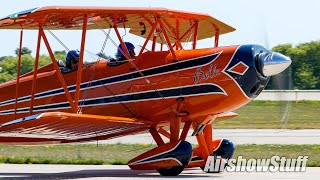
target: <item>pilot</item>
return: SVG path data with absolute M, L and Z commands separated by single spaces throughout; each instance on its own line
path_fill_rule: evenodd
M 78 65 L 79 59 L 80 56 L 79 51 L 75 50 L 72 50 L 68 52 L 66 56 L 66 67 L 63 69 L 62 70 L 63 73 L 66 73 L 74 71 L 78 69 Z
M 125 53 L 125 52 L 122 47 L 121 44 L 119 44 L 116 56 L 118 58 L 116 59 L 120 61 L 124 60 L 131 59 L 135 57 L 135 50 L 134 52 L 135 47 L 132 43 L 128 42 L 124 42 L 125 45 L 129 53 L 130 57 L 126 58 Z

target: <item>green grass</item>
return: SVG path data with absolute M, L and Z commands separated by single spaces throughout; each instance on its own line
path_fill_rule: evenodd
M 309 156 L 309 160 L 308 161 L 307 166 L 312 167 L 320 167 L 320 158 L 319 154 L 320 150 L 320 145 L 238 145 L 237 147 L 236 145 L 234 157 L 236 157 L 239 155 L 243 156 L 243 158 L 269 158 L 276 155 L 281 157 L 283 156 L 287 158 L 296 158 L 299 156 Z
M 38 146 L 0 146 L 0 163 L 31 164 L 92 164 L 96 165 L 101 164 L 108 164 L 121 165 L 126 164 L 129 160 L 146 151 L 156 146 L 151 145 L 141 144 L 137 145 L 121 144 L 105 145 L 107 144 L 97 146 L 92 144 L 62 145 Z M 320 158 L 319 154 L 320 150 L 320 145 L 238 145 L 236 148 L 234 157 L 240 155 L 246 158 L 269 158 L 274 155 L 283 156 L 290 158 L 297 158 L 298 156 L 305 155 L 309 156 L 308 166 L 315 166 L 320 167 Z
M 214 122 L 213 125 L 216 128 L 234 128 L 247 129 L 251 128 L 258 129 L 277 129 L 281 128 L 296 129 L 316 129 L 320 128 L 320 120 L 319 116 L 320 108 L 320 101 L 300 101 L 296 102 L 280 101 L 253 101 L 245 106 L 235 111 L 240 116 L 224 121 L 218 122 Z M 284 117 L 287 111 L 289 110 L 287 121 Z M 286 107 L 289 106 L 289 108 Z
M 0 163 L 32 164 L 113 164 L 117 165 L 122 164 L 127 164 L 128 160 L 152 148 L 154 146 L 139 144 L 140 145 L 121 144 L 105 145 L 107 144 L 97 146 L 93 144 L 79 144 L 75 145 L 58 145 L 36 146 L 8 146 L 0 145 Z

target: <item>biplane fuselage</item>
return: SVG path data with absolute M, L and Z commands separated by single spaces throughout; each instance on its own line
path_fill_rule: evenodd
M 206 14 L 193 13 L 159 8 L 121 8 L 99 7 L 70 7 L 57 6 L 51 7 L 35 8 L 10 15 L 0 20 L 0 29 L 20 29 L 20 52 L 22 48 L 23 29 L 38 30 L 38 37 L 34 71 L 20 76 L 21 52 L 18 61 L 17 78 L 0 85 L 0 143 L 28 144 L 41 143 L 68 143 L 108 139 L 131 134 L 149 131 L 158 146 L 140 155 L 128 162 L 130 169 L 157 169 L 161 175 L 171 176 L 180 174 L 185 167 L 204 167 L 207 159 L 211 155 L 220 156 L 225 159 L 231 158 L 234 151 L 233 143 L 224 139 L 212 140 L 212 121 L 226 119 L 236 116 L 232 111 L 246 104 L 256 97 L 264 88 L 270 76 L 280 73 L 290 65 L 291 61 L 289 57 L 267 50 L 259 45 L 239 45 L 218 47 L 219 35 L 234 31 L 234 28 Z M 66 73 L 61 73 L 44 30 L 48 30 L 55 38 L 59 40 L 50 30 L 62 30 L 82 30 L 80 53 L 78 59 L 74 59 L 78 65 L 78 70 Z M 91 64 L 83 65 L 87 29 L 101 29 L 106 37 L 105 43 L 111 37 L 103 29 L 114 30 L 120 43 L 117 50 L 122 49 L 125 61 L 115 63 L 116 60 L 99 59 Z M 130 28 L 129 33 L 146 39 L 137 56 L 133 57 L 129 53 L 134 49 L 128 49 L 117 28 Z M 43 40 L 53 63 L 38 69 L 41 40 Z M 197 40 L 215 37 L 213 48 L 196 49 Z M 186 139 L 189 130 L 192 126 L 194 130 L 192 135 L 196 137 L 199 146 L 194 148 Z M 153 46 L 150 51 L 144 52 L 149 41 Z M 192 41 L 191 49 L 184 49 L 185 45 Z M 160 134 L 169 139 L 166 143 Z M 167 49 L 163 49 L 163 45 L 167 45 Z M 183 123 L 183 127 L 180 133 L 180 128 Z
M 83 69 L 79 106 L 84 114 L 88 114 L 129 117 L 139 117 L 157 126 L 159 122 L 167 120 L 172 108 L 176 108 L 178 97 L 184 97 L 184 110 L 190 115 L 185 119 L 196 119 L 205 116 L 226 113 L 244 105 L 257 95 L 261 80 L 256 70 L 250 46 L 230 46 L 224 47 L 193 50 L 185 50 L 178 58 L 179 62 L 173 62 L 172 57 L 168 51 L 160 52 L 146 52 L 138 61 L 137 66 L 141 71 L 143 76 L 132 68 L 129 62 L 113 67 L 108 65 L 107 60 L 102 60 L 97 64 L 89 65 Z M 37 81 L 38 85 L 35 95 L 34 114 L 51 111 L 71 112 L 70 106 L 53 68 L 51 64 L 38 70 Z M 5 95 L 0 98 L 0 113 L 1 123 L 14 119 L 14 110 L 16 81 L 14 80 L 0 85 L 0 93 Z M 24 90 L 19 93 L 17 113 L 17 118 L 21 118 L 29 115 L 33 73 L 20 78 L 20 88 Z M 63 75 L 65 79 L 72 96 L 74 95 L 77 75 L 75 71 Z M 181 54 L 178 50 L 176 54 Z M 150 80 L 150 84 L 145 82 Z

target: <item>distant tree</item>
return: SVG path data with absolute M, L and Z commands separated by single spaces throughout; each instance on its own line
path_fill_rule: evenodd
M 298 68 L 296 73 L 295 71 L 295 76 L 296 76 L 294 84 L 295 84 L 295 87 L 297 87 L 300 89 L 319 89 L 319 87 L 317 87 L 318 81 L 319 81 L 319 77 L 316 77 L 313 71 L 311 66 L 303 64 L 299 69 Z
M 0 75 L 0 83 L 6 82 L 13 79 L 14 76 L 10 74 L 7 72 L 1 72 Z
M 11 80 L 17 76 L 17 71 L 18 57 L 9 56 L 5 56 L 5 58 L 1 61 L 0 62 L 1 71 L 0 72 L 0 83 L 2 83 Z M 21 60 L 22 58 L 21 65 L 21 75 L 25 74 L 31 71 L 33 71 L 34 67 L 35 60 L 34 59 L 30 54 L 23 54 Z M 51 60 L 49 56 L 45 55 L 41 55 L 39 58 L 39 67 L 41 67 L 51 63 Z
M 22 56 L 21 67 L 21 73 L 22 75 L 27 73 L 33 70 L 34 66 L 34 59 L 31 55 L 27 54 Z M 16 66 L 15 71 L 17 68 Z
M 3 60 L 1 61 L 0 62 L 1 71 L 0 74 L 0 83 L 2 83 L 8 81 L 12 79 L 16 76 L 16 64 L 17 58 L 12 56 L 5 56 Z
M 50 57 L 46 55 L 41 55 L 39 59 L 39 67 L 45 66 L 46 65 L 52 63 L 52 61 Z
M 289 53 L 290 49 L 294 48 L 293 47 L 292 44 L 280 44 L 282 45 L 278 45 L 272 48 L 272 51 L 278 52 L 282 54 L 286 54 L 285 55 Z
M 66 51 L 64 50 L 60 50 L 62 51 L 54 51 L 54 54 L 57 55 L 59 54 L 66 55 Z
M 23 47 L 22 50 L 21 54 L 23 55 L 27 54 L 31 55 L 32 51 L 28 48 L 27 47 Z M 18 57 L 19 54 L 19 50 L 21 49 L 17 48 L 15 51 L 15 53 Z
M 290 44 L 284 44 L 276 46 L 272 50 L 283 54 L 290 57 L 292 59 L 292 63 L 290 67 L 291 69 L 292 89 L 320 89 L 320 41 L 310 41 L 312 42 L 304 43 L 300 44 L 294 47 Z M 274 88 L 277 83 L 277 79 L 284 78 L 279 82 L 283 82 L 289 84 L 287 81 L 289 80 L 289 72 L 288 70 L 276 76 L 271 77 L 270 85 L 267 87 L 270 89 Z

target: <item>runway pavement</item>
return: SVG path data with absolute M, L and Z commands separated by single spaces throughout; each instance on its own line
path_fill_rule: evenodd
M 224 138 L 228 139 L 232 141 L 236 144 L 320 144 L 320 139 L 319 141 L 320 133 L 320 129 L 309 129 L 299 130 L 277 129 L 213 129 L 213 138 Z M 132 144 L 139 143 L 143 143 L 147 144 L 154 143 L 151 135 L 149 133 L 145 134 L 132 135 L 118 138 L 105 141 L 101 141 L 98 143 L 105 143 L 109 144 L 118 143 L 127 143 Z M 191 136 L 191 131 L 186 139 L 191 143 L 196 144 L 196 138 Z
M 0 179 L 106 179 L 110 180 L 115 179 L 127 180 L 138 179 L 167 179 L 168 177 L 161 176 L 155 171 L 144 171 L 130 170 L 128 166 L 120 165 L 26 165 L 4 164 L 0 164 Z M 299 179 L 318 180 L 320 176 L 320 168 L 310 168 L 306 168 L 306 172 L 277 172 L 273 173 L 269 172 L 253 172 L 249 173 L 245 172 L 234 172 L 212 173 L 204 173 L 200 168 L 186 169 L 178 176 L 168 178 L 172 180 L 177 179 L 210 179 L 210 180 L 214 179 L 239 180 L 239 179 L 254 180 L 258 179 L 260 180 L 275 179 L 280 180 L 291 179 Z
M 123 180 L 130 179 L 162 179 L 167 177 L 160 176 L 156 171 L 138 171 L 130 170 L 128 166 L 112 165 L 37 165 L 29 164 L 25 165 L 7 164 L 0 164 L 0 179 L 119 179 Z M 319 144 L 320 130 L 294 130 L 256 129 L 220 129 L 213 132 L 214 138 L 224 138 L 232 140 L 236 144 Z M 285 179 L 319 179 L 320 175 L 320 168 L 315 168 L 307 167 L 307 172 L 278 172 L 274 173 L 268 172 L 227 172 L 216 174 L 206 173 L 202 172 L 199 168 L 187 169 L 179 176 L 169 178 L 173 179 L 189 178 L 196 179 L 210 179 L 214 178 L 219 179 L 229 179 L 233 180 L 244 179 L 250 180 Z M 150 135 L 148 134 L 142 134 L 138 135 L 132 135 L 105 141 L 101 141 L 98 143 L 142 143 L 147 144 L 154 143 Z M 190 133 L 187 140 L 192 143 L 196 143 L 195 138 L 190 136 Z

